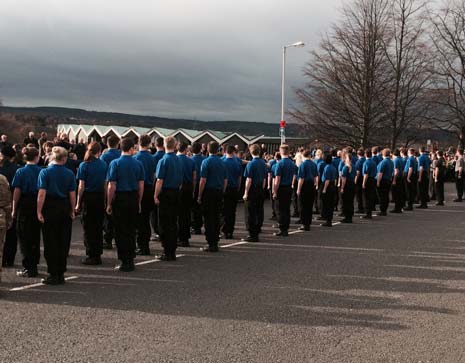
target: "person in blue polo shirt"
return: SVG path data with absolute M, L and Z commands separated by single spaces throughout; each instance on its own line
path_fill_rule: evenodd
M 224 196 L 224 206 L 223 211 L 224 223 L 222 229 L 223 235 L 225 239 L 233 239 L 233 235 L 235 227 L 237 203 L 240 196 L 240 192 L 242 172 L 242 162 L 236 155 L 237 149 L 232 145 L 228 145 L 226 148 L 226 154 L 223 162 L 226 168 L 228 182 Z
M 108 168 L 113 160 L 117 159 L 121 156 L 121 152 L 118 148 L 120 140 L 117 136 L 113 135 L 107 139 L 107 145 L 108 147 L 104 153 L 99 158 L 106 163 Z M 112 242 L 114 238 L 114 226 L 112 217 L 105 212 L 103 228 L 104 230 L 104 242 L 103 249 L 112 249 Z
M 407 206 L 404 210 L 409 211 L 413 211 L 413 204 L 415 200 L 417 192 L 418 171 L 417 162 L 415 155 L 415 151 L 412 147 L 408 151 L 408 158 L 405 164 L 404 171 L 404 176 L 406 196 Z
M 178 145 L 178 158 L 180 159 L 182 166 L 182 173 L 183 177 L 180 200 L 181 206 L 178 218 L 178 229 L 179 227 L 178 236 L 181 247 L 190 247 L 189 240 L 191 237 L 190 231 L 191 227 L 191 212 L 194 193 L 196 186 L 196 180 L 197 178 L 195 161 L 187 156 L 188 144 L 183 142 Z
M 403 197 L 404 193 L 403 194 L 404 189 L 403 182 L 403 168 L 404 170 L 403 160 L 399 149 L 394 150 L 394 157 L 393 162 L 394 168 L 394 172 L 392 184 L 392 194 L 394 202 L 394 209 L 389 212 L 392 213 L 402 213 L 402 209 L 404 205 Z
M 249 235 L 245 238 L 241 241 L 250 242 L 258 242 L 262 227 L 264 212 L 264 189 L 266 182 L 266 175 L 267 171 L 265 161 L 260 156 L 260 147 L 258 144 L 254 144 L 249 147 L 249 151 L 253 159 L 247 164 L 244 172 L 245 184 L 245 189 L 243 197 L 245 204 L 245 215 L 246 225 Z M 277 163 L 273 166 L 276 167 Z
M 182 208 L 179 203 L 180 197 L 180 189 L 183 182 L 183 168 L 182 161 L 175 155 L 177 140 L 171 136 L 164 139 L 165 154 L 162 159 L 158 162 L 156 174 L 157 179 L 154 197 L 155 203 L 158 207 L 159 225 L 160 238 L 163 248 L 163 254 L 157 257 L 163 261 L 176 261 L 176 254 L 178 234 L 178 222 L 179 208 Z
M 281 161 L 277 164 L 276 171 L 276 175 L 273 188 L 273 199 L 276 199 L 278 214 L 278 222 L 280 231 L 273 234 L 276 236 L 287 237 L 290 224 L 291 215 L 290 214 L 290 209 L 292 194 L 292 186 L 297 173 L 297 168 L 293 161 L 290 159 L 289 154 L 290 150 L 288 145 L 284 144 L 280 146 Z
M 68 154 L 64 148 L 60 147 L 53 147 L 51 157 L 51 162 L 48 167 L 39 173 L 38 182 L 37 217 L 42 224 L 44 250 L 44 254 L 47 264 L 48 277 L 42 280 L 43 284 L 56 285 L 65 283 L 64 275 L 67 265 L 67 258 L 70 246 L 72 227 L 72 221 L 75 217 L 76 189 L 76 181 L 73 172 L 65 167 Z
M 192 207 L 192 233 L 198 235 L 202 234 L 203 219 L 202 210 L 201 206 L 197 203 L 199 190 L 200 178 L 200 173 L 201 165 L 205 158 L 202 154 L 202 143 L 194 142 L 191 149 L 193 154 L 192 159 L 195 163 L 196 176 L 196 183 L 194 193 L 194 199 Z
M 355 182 L 356 174 L 355 166 L 352 162 L 352 155 L 349 151 L 345 153 L 344 165 L 341 172 L 341 187 L 342 207 L 342 211 L 345 218 L 340 223 L 352 223 L 353 220 L 354 210 Z
M 155 163 L 155 168 L 157 168 L 158 162 L 162 159 L 165 154 L 164 143 L 164 138 L 158 136 L 155 140 L 155 145 L 156 151 L 154 155 L 153 156 Z M 156 241 L 159 235 L 158 216 L 158 206 L 154 205 L 151 217 L 151 222 L 152 228 L 155 234 L 153 240 Z M 155 185 L 156 179 L 156 178 L 155 178 L 154 183 Z
M 372 158 L 372 151 L 368 149 L 365 152 L 366 160 L 363 166 L 362 172 L 363 176 L 363 181 L 362 186 L 364 193 L 364 205 L 365 215 L 361 218 L 368 219 L 372 219 L 372 213 L 375 208 L 376 190 L 376 184 L 377 166 L 375 162 Z
M 129 272 L 135 270 L 134 259 L 136 256 L 136 231 L 144 189 L 144 183 L 145 177 L 143 165 L 137 160 L 133 159 L 134 151 L 134 142 L 131 138 L 126 138 L 121 141 L 121 146 L 122 154 L 120 158 L 113 160 L 110 164 L 108 174 L 107 209 L 107 213 L 113 216 L 115 228 L 115 237 L 117 248 L 118 258 L 121 262 L 118 269 L 123 272 Z
M 149 246 L 151 235 L 151 229 L 150 220 L 154 207 L 154 182 L 156 167 L 156 162 L 149 150 L 151 143 L 151 137 L 147 135 L 141 135 L 139 139 L 139 151 L 134 155 L 134 159 L 140 162 L 144 169 L 144 191 L 141 203 L 141 213 L 140 213 L 137 225 L 137 244 L 138 248 L 136 251 L 136 255 L 149 256 L 150 254 L 150 250 Z
M 311 154 L 310 150 L 305 150 L 303 154 L 304 160 L 299 167 L 297 176 L 298 180 L 297 195 L 299 198 L 302 226 L 298 230 L 309 231 L 312 222 L 313 210 L 313 206 L 318 186 L 318 177 L 317 166 L 311 159 Z
M 317 150 L 317 157 L 316 161 L 319 178 L 318 194 L 317 199 L 317 209 L 316 207 L 317 213 L 319 210 L 320 215 L 319 220 L 324 220 L 323 216 L 322 203 L 322 194 L 323 186 L 322 177 L 325 167 L 326 167 L 325 156 L 321 150 Z
M 202 249 L 206 252 L 219 252 L 218 244 L 221 225 L 220 216 L 223 206 L 223 194 L 227 186 L 227 172 L 223 162 L 218 155 L 219 149 L 219 144 L 215 141 L 211 141 L 208 145 L 208 149 L 209 157 L 202 162 L 200 174 L 201 178 L 199 188 L 198 203 L 202 205 L 205 225 L 205 235 L 208 245 Z
M 394 165 L 391 159 L 391 153 L 390 149 L 384 149 L 382 152 L 383 160 L 378 164 L 377 171 L 377 186 L 379 195 L 380 203 L 380 216 L 386 216 L 389 203 L 389 195 L 394 172 Z
M 81 262 L 86 265 L 102 265 L 101 256 L 103 252 L 103 223 L 105 211 L 105 186 L 107 170 L 108 168 L 106 163 L 100 159 L 101 147 L 98 142 L 93 142 L 88 145 L 84 158 L 84 162 L 80 164 L 77 175 L 77 178 L 79 182 L 76 209 L 77 214 L 82 211 L 82 221 L 84 233 L 84 242 L 86 249 L 86 257 Z
M 356 177 L 355 178 L 356 192 L 357 204 L 358 210 L 357 208 L 357 213 L 364 214 L 363 193 L 363 187 L 362 189 L 363 181 L 363 166 L 366 160 L 365 155 L 365 149 L 359 149 L 357 153 L 358 158 L 355 164 Z
M 332 227 L 332 224 L 337 188 L 338 173 L 336 168 L 332 164 L 332 158 L 329 153 L 325 158 L 326 165 L 324 169 L 321 177 L 323 185 L 322 194 L 322 214 L 323 218 L 326 222 L 321 225 L 327 227 Z
M 13 194 L 12 217 L 17 219 L 17 234 L 23 258 L 22 263 L 24 269 L 16 274 L 23 277 L 37 277 L 38 273 L 37 266 L 40 259 L 40 237 L 41 225 L 37 218 L 37 196 L 38 192 L 37 183 L 38 178 L 41 168 L 37 166 L 39 159 L 39 151 L 33 147 L 25 147 L 22 152 L 24 158 L 26 162 L 25 166 L 17 170 L 13 179 L 12 184 Z
M 427 204 L 429 200 L 429 176 L 431 160 L 430 161 L 429 155 L 425 147 L 420 147 L 420 155 L 418 159 L 418 181 L 420 202 L 420 206 L 417 207 L 420 209 L 424 209 L 429 208 Z
M 268 163 L 268 176 L 267 187 L 270 199 L 271 199 L 271 203 L 272 215 L 270 219 L 271 220 L 277 220 L 277 214 L 275 206 L 275 202 L 273 198 L 272 197 L 273 189 L 272 191 L 275 175 L 276 165 L 281 159 L 281 155 L 277 152 L 276 152 L 273 159 L 271 159 Z

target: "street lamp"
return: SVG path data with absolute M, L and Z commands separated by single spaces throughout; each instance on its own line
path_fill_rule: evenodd
M 285 144 L 285 132 L 286 122 L 284 116 L 285 118 L 285 72 L 286 58 L 286 54 L 287 48 L 291 48 L 296 47 L 301 48 L 305 46 L 305 42 L 300 41 L 293 44 L 289 45 L 283 47 L 283 51 L 282 74 L 282 96 L 281 115 L 280 130 L 281 144 Z

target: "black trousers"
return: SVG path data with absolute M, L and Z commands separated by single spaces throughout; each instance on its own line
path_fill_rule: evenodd
M 362 188 L 363 182 L 363 177 L 361 176 L 359 176 L 357 180 L 356 188 L 357 208 L 358 212 L 363 213 L 364 213 L 363 193 L 363 186 Z
M 239 197 L 239 192 L 238 188 L 232 188 L 228 187 L 225 192 L 224 197 L 223 215 L 224 219 L 224 223 L 222 228 L 222 232 L 226 234 L 233 234 L 235 228 L 236 214 L 237 205 Z
M 409 207 L 412 207 L 415 201 L 417 193 L 417 177 L 416 175 L 412 175 L 410 182 L 410 184 L 407 180 L 407 176 L 404 176 L 405 189 L 406 195 L 406 201 Z
M 277 201 L 276 199 L 278 214 L 278 219 L 279 229 L 282 231 L 288 231 L 290 224 L 291 217 L 290 212 L 291 201 L 293 190 L 291 186 L 279 186 L 277 193 Z
M 445 199 L 444 194 L 444 180 L 438 179 L 438 181 L 434 183 L 436 195 L 436 199 L 438 203 L 443 203 Z
M 292 197 L 293 213 L 294 216 L 300 216 L 299 198 L 297 196 L 297 190 L 298 182 L 297 178 L 296 178 L 293 185 L 292 194 L 291 193 Z
M 124 262 L 132 261 L 136 256 L 136 231 L 139 215 L 138 191 L 133 192 L 116 192 L 112 205 L 114 226 L 115 230 L 115 238 L 117 249 L 118 259 Z
M 160 203 L 158 207 L 159 225 L 160 238 L 164 251 L 165 255 L 175 257 L 177 248 L 178 230 L 178 221 L 179 209 L 183 207 L 179 204 L 180 198 L 180 193 L 179 189 L 163 189 L 159 196 Z
M 245 203 L 245 214 L 246 226 L 250 236 L 255 238 L 259 235 L 263 223 L 264 209 L 264 192 L 262 188 L 258 186 L 251 186 L 248 195 L 248 199 Z
M 154 190 L 152 185 L 146 184 L 144 187 L 144 191 L 141 203 L 141 212 L 139 215 L 137 226 L 137 246 L 141 249 L 148 249 L 152 232 L 151 227 L 151 218 L 153 210 L 155 205 L 154 200 Z
M 420 180 L 418 184 L 419 188 L 419 197 L 421 206 L 427 206 L 427 204 L 429 200 L 429 178 L 426 172 L 425 172 L 422 177 L 421 182 Z
M 380 181 L 380 185 L 378 188 L 379 202 L 380 206 L 380 210 L 383 214 L 387 211 L 389 204 L 390 199 L 389 194 L 391 187 L 391 181 L 389 180 L 383 179 Z
M 347 180 L 346 181 L 346 182 L 343 193 L 341 193 L 342 203 L 342 211 L 346 220 L 351 221 L 353 217 L 354 213 L 354 202 L 355 190 L 355 186 L 354 182 Z
M 326 193 L 322 193 L 321 200 L 322 198 L 322 217 L 328 222 L 332 222 L 333 218 L 335 203 L 337 191 L 338 190 L 336 186 L 332 183 L 326 188 Z
M 313 181 L 304 181 L 301 191 L 299 200 L 300 204 L 300 213 L 302 224 L 306 227 L 310 227 L 312 222 L 313 212 L 313 205 L 315 201 L 316 191 L 315 186 Z
M 191 226 L 191 216 L 193 200 L 193 188 L 192 183 L 183 183 L 180 194 L 180 206 L 178 218 L 178 226 L 179 230 L 178 232 L 179 240 L 186 242 L 191 238 L 190 230 Z
M 202 201 L 203 213 L 205 225 L 205 233 L 206 239 L 210 247 L 216 247 L 218 246 L 220 230 L 221 226 L 221 219 L 220 214 L 223 208 L 223 190 L 207 189 L 203 193 Z
M 16 223 L 17 230 L 17 234 L 23 259 L 22 260 L 22 266 L 28 270 L 36 270 L 40 260 L 40 242 L 41 224 L 37 218 L 37 195 L 22 195 L 18 205 L 17 224 Z
M 461 178 L 458 177 L 458 172 L 456 172 L 455 175 L 455 179 L 457 195 L 457 199 L 461 200 L 463 199 L 464 191 L 464 181 L 463 177 Z
M 404 187 L 402 177 L 398 176 L 397 178 L 396 176 L 396 182 L 392 186 L 392 192 L 393 198 L 395 205 L 394 210 L 400 212 L 405 204 Z
M 270 191 L 269 189 L 269 197 L 271 201 L 272 217 L 275 218 L 277 217 L 276 205 L 274 204 L 276 204 L 274 198 L 273 200 L 272 191 L 272 187 Z
M 375 178 L 373 178 L 369 177 L 366 182 L 365 188 L 363 193 L 364 199 L 364 209 L 365 213 L 367 216 L 371 216 L 373 211 L 375 210 L 376 190 L 376 182 Z
M 44 248 L 44 256 L 47 263 L 47 270 L 50 275 L 61 275 L 66 272 L 67 264 L 67 257 L 69 252 L 72 227 L 72 220 L 70 217 L 70 201 L 67 199 L 61 199 L 46 197 L 43 209 L 44 223 L 42 228 Z
M 198 201 L 198 197 L 199 187 L 197 182 L 194 194 L 194 200 L 192 206 L 192 228 L 196 231 L 200 231 L 203 225 L 203 217 L 202 206 L 198 204 L 197 199 Z
M 114 228 L 113 217 L 112 215 L 108 215 L 105 211 L 104 217 L 103 228 L 104 235 L 104 239 L 106 243 L 111 244 L 115 236 L 115 232 Z
M 14 219 L 11 226 L 6 232 L 5 238 L 5 242 L 3 248 L 2 264 L 6 265 L 13 265 L 14 263 L 17 251 L 17 240 L 16 223 L 16 219 Z
M 91 193 L 85 192 L 83 198 L 82 221 L 84 233 L 84 242 L 86 249 L 86 255 L 92 258 L 96 258 L 101 256 L 103 252 L 103 224 L 105 213 L 105 202 L 104 193 Z

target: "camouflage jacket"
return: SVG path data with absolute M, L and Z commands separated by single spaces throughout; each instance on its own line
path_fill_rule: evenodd
M 9 184 L 7 179 L 4 175 L 0 175 L 0 229 L 8 229 L 11 224 L 12 220 L 11 214 L 12 210 L 12 197 Z

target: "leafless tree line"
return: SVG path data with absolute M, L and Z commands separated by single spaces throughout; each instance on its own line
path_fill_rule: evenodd
M 342 20 L 323 36 L 317 49 L 311 51 L 311 59 L 303 70 L 308 83 L 296 91 L 299 102 L 298 106 L 290 110 L 292 117 L 306 127 L 312 137 L 331 144 L 359 146 L 384 145 L 394 147 L 408 144 L 416 140 L 422 130 L 436 128 L 454 132 L 465 147 L 465 3 L 461 0 L 450 0 L 440 5 L 420 0 L 356 0 L 342 9 Z

